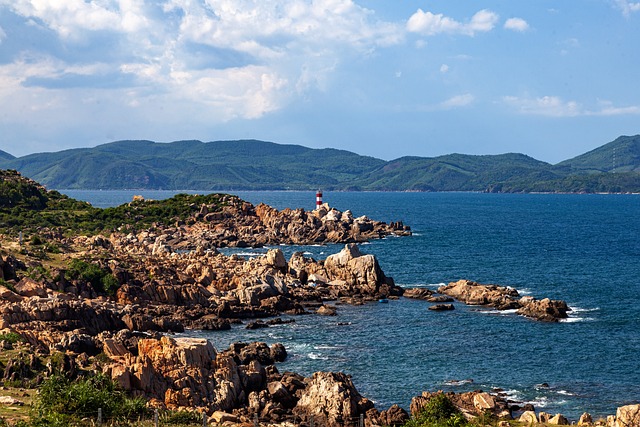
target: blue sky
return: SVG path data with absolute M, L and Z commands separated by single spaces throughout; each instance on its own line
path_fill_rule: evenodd
M 183 139 L 213 140 L 251 138 L 318 148 L 333 147 L 390 160 L 406 155 L 433 156 L 451 153 L 486 154 L 521 152 L 552 164 L 585 152 L 623 135 L 640 134 L 640 2 L 631 0 L 463 0 L 421 1 L 357 0 L 0 0 L 0 149 L 16 155 L 96 145 L 120 139 L 148 139 L 164 142 Z

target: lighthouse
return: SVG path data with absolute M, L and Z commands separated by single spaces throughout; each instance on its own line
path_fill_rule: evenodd
M 316 193 L 316 209 L 319 209 L 322 204 L 323 204 L 322 199 L 323 194 L 322 194 L 321 190 L 318 190 Z

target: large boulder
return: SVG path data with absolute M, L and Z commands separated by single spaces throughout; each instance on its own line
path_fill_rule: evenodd
M 615 427 L 636 427 L 640 426 L 640 404 L 635 404 L 623 406 L 618 408 L 616 414 L 616 422 Z
M 392 280 L 388 280 L 384 273 L 380 267 L 375 256 L 369 254 L 363 255 L 356 244 L 348 244 L 339 253 L 328 256 L 323 264 L 330 281 L 343 281 L 352 291 L 352 293 L 360 293 L 365 295 L 376 296 L 382 293 L 388 295 L 389 291 L 385 289 L 380 290 L 383 285 L 392 285 Z
M 312 416 L 317 425 L 325 425 L 329 427 L 343 426 L 347 422 L 352 422 L 374 407 L 371 401 L 361 396 L 355 388 L 349 376 L 343 373 L 327 372 L 315 372 L 311 378 L 307 379 L 307 386 L 301 393 L 298 403 L 292 412 L 308 424 Z
M 531 301 L 527 304 L 519 309 L 518 309 L 517 313 L 537 320 L 551 322 L 557 322 L 557 321 L 568 317 L 567 312 L 570 310 L 566 302 L 558 300 L 551 300 L 548 298 L 543 298 L 545 299 Z

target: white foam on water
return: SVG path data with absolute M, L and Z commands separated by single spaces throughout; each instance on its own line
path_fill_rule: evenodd
M 532 291 L 528 288 L 524 288 L 520 289 L 517 289 L 518 293 L 521 295 L 531 295 L 532 293 Z
M 317 345 L 313 347 L 313 348 L 317 350 L 336 350 L 341 348 L 340 346 L 326 345 Z
M 576 313 L 580 313 L 589 312 L 599 311 L 600 309 L 599 307 L 591 308 L 586 308 L 569 306 L 572 312 Z
M 468 384 L 472 384 L 474 381 L 471 379 L 467 379 L 463 380 L 450 380 L 444 381 L 444 385 L 453 386 L 459 386 Z
M 329 358 L 329 357 L 316 352 L 309 352 L 307 355 L 308 358 L 315 360 L 328 360 Z

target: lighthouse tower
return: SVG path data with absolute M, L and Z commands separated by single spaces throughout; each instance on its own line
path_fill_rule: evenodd
M 322 198 L 323 195 L 320 189 L 316 193 L 316 209 L 319 209 L 320 207 L 323 203 Z

